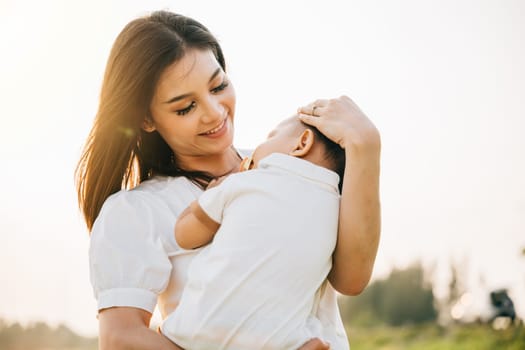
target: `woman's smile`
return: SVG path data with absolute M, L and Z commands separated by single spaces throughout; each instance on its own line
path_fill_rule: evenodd
M 203 133 L 200 133 L 199 136 L 204 136 L 212 138 L 218 138 L 222 136 L 228 131 L 229 125 L 228 121 L 228 117 L 224 118 L 220 124 L 212 129 L 207 131 Z

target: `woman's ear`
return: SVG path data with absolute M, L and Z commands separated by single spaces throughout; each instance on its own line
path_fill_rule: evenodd
M 151 118 L 152 117 L 145 117 L 142 124 L 142 129 L 147 132 L 152 132 L 156 130 L 155 124 Z
M 294 148 L 289 154 L 289 155 L 297 157 L 303 157 L 307 155 L 311 149 L 314 143 L 314 133 L 309 129 L 305 129 L 301 135 L 297 140 L 297 142 Z

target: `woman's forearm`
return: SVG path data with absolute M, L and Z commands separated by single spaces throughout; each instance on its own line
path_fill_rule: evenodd
M 136 308 L 120 307 L 107 309 L 100 312 L 99 317 L 99 350 L 183 350 L 167 338 L 148 327 L 151 314 L 145 311 Z
M 334 288 L 342 294 L 351 295 L 357 295 L 364 289 L 370 280 L 379 243 L 381 222 L 380 211 L 379 184 L 380 162 L 380 144 L 360 148 L 351 146 L 345 147 L 346 157 L 345 174 L 343 184 L 340 206 L 339 228 L 337 244 L 333 256 L 333 266 L 329 275 L 329 279 Z
M 320 99 L 308 105 L 299 108 L 299 116 L 302 121 L 317 128 L 327 137 L 341 146 L 345 151 L 346 160 L 340 209 L 338 240 L 333 256 L 333 264 L 332 269 L 328 277 L 333 287 L 341 293 L 351 295 L 359 294 L 367 285 L 371 276 L 379 242 L 380 232 L 380 211 L 379 188 L 380 156 L 381 143 L 379 131 L 371 121 L 349 97 L 343 96 L 333 99 Z
M 142 327 L 123 332 L 122 330 L 113 332 L 113 334 L 103 338 L 101 337 L 99 341 L 100 350 L 179 350 L 183 349 L 179 347 L 162 335 L 146 327 Z

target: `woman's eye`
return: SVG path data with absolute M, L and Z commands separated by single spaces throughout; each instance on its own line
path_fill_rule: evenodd
M 192 101 L 188 107 L 181 109 L 176 111 L 177 115 L 185 115 L 191 111 L 195 106 L 196 105 L 195 101 Z
M 220 84 L 220 85 L 216 87 L 211 90 L 212 93 L 217 93 L 224 90 L 229 84 L 229 83 L 225 81 Z

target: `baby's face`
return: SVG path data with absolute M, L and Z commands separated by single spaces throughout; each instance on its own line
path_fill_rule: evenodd
M 257 167 L 259 161 L 265 157 L 273 153 L 279 153 L 288 154 L 293 151 L 297 143 L 297 141 L 300 136 L 300 131 L 297 127 L 301 124 L 296 115 L 287 119 L 280 123 L 268 136 L 265 142 L 259 145 L 252 154 L 253 166 Z

